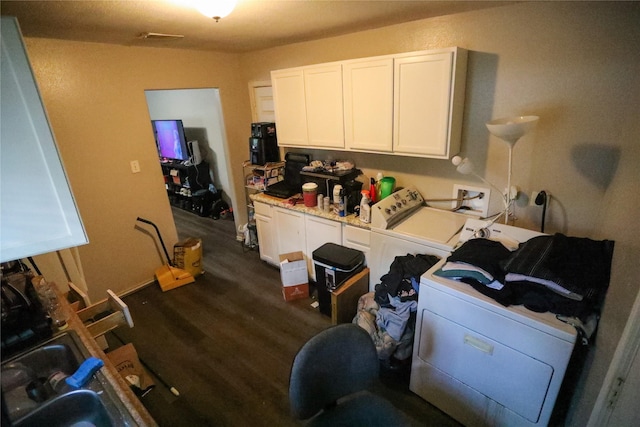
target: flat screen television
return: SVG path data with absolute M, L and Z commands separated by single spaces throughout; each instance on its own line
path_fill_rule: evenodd
M 188 150 L 187 143 L 184 132 L 182 120 L 152 120 L 152 124 L 159 156 L 162 159 L 185 161 L 190 159 L 190 154 Z

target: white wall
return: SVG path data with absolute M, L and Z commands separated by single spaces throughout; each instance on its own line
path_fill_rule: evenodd
M 176 119 L 182 119 L 187 140 L 197 139 L 203 148 L 209 147 L 208 153 L 202 150 L 203 160 L 207 161 L 214 178 L 214 185 L 218 190 L 222 190 L 224 199 L 232 206 L 230 196 L 233 192 L 229 177 L 227 163 L 228 159 L 224 127 L 218 88 L 206 89 L 145 90 L 151 120 Z

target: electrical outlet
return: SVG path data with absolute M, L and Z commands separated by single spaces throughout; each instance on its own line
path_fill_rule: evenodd
M 531 192 L 529 200 L 529 206 L 536 206 L 535 202 L 537 195 L 538 197 L 539 192 L 538 191 L 535 191 Z
M 453 198 L 457 200 L 452 203 L 452 208 L 463 207 L 459 212 L 476 216 L 483 218 L 488 216 L 489 205 L 491 190 L 488 188 L 471 186 L 464 184 L 455 184 L 453 188 Z
M 131 172 L 134 173 L 138 173 L 140 172 L 140 168 L 139 161 L 137 160 L 133 160 L 131 161 L 130 162 Z
M 531 194 L 529 201 L 529 205 L 531 206 L 543 206 L 545 201 L 543 197 L 542 202 L 540 205 L 539 205 L 535 202 L 542 191 L 533 191 Z M 546 196 L 546 203 L 548 204 L 549 199 L 551 196 L 548 191 L 544 191 L 544 192 Z

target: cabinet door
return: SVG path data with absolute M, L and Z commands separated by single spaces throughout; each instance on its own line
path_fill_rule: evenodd
M 278 254 L 282 254 L 299 251 L 306 252 L 305 222 L 303 213 L 279 207 L 274 207 L 273 209 L 276 228 L 276 235 Z
M 273 265 L 279 265 L 279 256 L 276 237 L 275 223 L 272 217 L 272 207 L 264 203 L 254 202 L 254 217 L 257 231 L 259 247 L 260 258 L 265 261 Z
M 343 100 L 342 93 L 342 69 L 341 64 L 308 68 L 304 70 L 304 78 L 306 102 L 307 125 L 309 145 L 319 147 L 344 148 Z
M 274 71 L 271 73 L 277 130 L 278 145 L 283 146 L 308 146 L 307 122 L 305 93 L 304 74 L 301 68 Z
M 306 245 L 307 263 L 310 277 L 315 281 L 315 269 L 312 256 L 313 252 L 324 244 L 329 243 L 342 244 L 342 223 L 310 215 L 305 215 L 306 241 Z
M 345 63 L 343 67 L 344 112 L 345 130 L 345 144 L 348 149 L 358 150 L 388 152 L 392 151 L 393 95 L 393 58 L 388 58 L 365 60 Z
M 65 172 L 48 119 L 23 43 L 17 22 L 14 18 L 2 17 L 1 32 L 1 75 L 0 164 L 0 246 L 1 261 L 9 261 L 80 245 L 88 242 Z
M 403 154 L 424 155 L 444 158 L 448 156 L 449 131 L 451 122 L 451 96 L 454 52 L 446 52 L 396 58 L 394 62 L 394 128 L 393 149 L 395 153 Z
M 365 256 L 365 265 L 369 266 L 370 252 L 370 246 L 371 230 L 357 227 L 346 224 L 343 225 L 342 241 L 342 245 L 346 247 L 362 251 Z

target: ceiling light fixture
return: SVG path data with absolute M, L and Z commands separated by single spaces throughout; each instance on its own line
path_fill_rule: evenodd
M 193 7 L 205 16 L 213 19 L 217 22 L 231 13 L 236 5 L 237 0 L 191 0 Z

